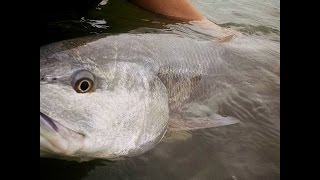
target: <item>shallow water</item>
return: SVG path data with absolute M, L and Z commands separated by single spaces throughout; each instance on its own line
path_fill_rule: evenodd
M 280 179 L 280 51 L 279 47 L 280 41 L 280 2 L 276 0 L 257 1 L 251 0 L 193 0 L 194 4 L 212 21 L 226 27 L 242 32 L 244 36 L 225 44 L 235 52 L 249 58 L 230 61 L 230 68 L 235 67 L 244 71 L 234 72 L 236 76 L 243 80 L 240 84 L 222 84 L 227 90 L 206 100 L 207 105 L 222 115 L 236 117 L 241 123 L 229 126 L 178 133 L 168 132 L 165 139 L 156 147 L 144 155 L 121 161 L 113 162 L 99 160 L 80 163 L 49 159 L 41 159 L 41 179 L 84 179 L 88 180 L 99 179 L 178 179 L 252 180 Z M 122 0 L 113 0 L 104 5 L 100 5 L 91 9 L 82 18 L 64 18 L 48 23 L 47 30 L 48 34 L 44 38 L 42 44 L 65 39 L 93 34 L 108 33 L 144 32 L 149 33 L 168 32 L 193 38 L 210 39 L 216 38 L 209 32 L 192 25 L 167 19 L 142 10 Z

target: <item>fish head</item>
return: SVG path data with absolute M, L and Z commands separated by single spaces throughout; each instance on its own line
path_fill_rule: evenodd
M 162 138 L 166 130 L 169 118 L 167 90 L 158 77 L 146 68 L 134 63 L 118 61 L 117 62 L 98 59 L 90 59 L 82 56 L 74 49 L 50 53 L 44 51 L 53 51 L 49 46 L 40 51 L 40 156 L 75 160 L 82 161 L 94 159 L 107 159 L 111 160 L 123 157 L 129 157 L 141 154 L 153 148 Z

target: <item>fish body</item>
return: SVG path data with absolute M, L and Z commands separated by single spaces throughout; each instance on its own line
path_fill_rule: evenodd
M 246 89 L 244 79 L 247 74 L 256 70 L 256 66 L 249 64 L 256 57 L 249 57 L 238 51 L 233 51 L 221 43 L 213 41 L 192 39 L 171 34 L 121 34 L 119 35 L 104 35 L 68 40 L 50 44 L 40 48 L 40 146 L 41 156 L 83 161 L 100 158 L 112 160 L 139 155 L 155 147 L 161 140 L 168 129 L 176 131 L 215 127 L 239 123 L 237 119 L 231 117 L 219 115 L 218 103 L 228 93 L 237 88 Z

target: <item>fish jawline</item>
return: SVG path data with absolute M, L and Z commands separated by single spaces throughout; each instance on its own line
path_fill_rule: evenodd
M 74 131 L 62 125 L 50 117 L 40 112 L 40 157 L 48 157 L 57 155 L 58 156 L 75 156 L 77 152 L 81 149 L 84 143 L 83 143 L 85 136 L 82 134 Z

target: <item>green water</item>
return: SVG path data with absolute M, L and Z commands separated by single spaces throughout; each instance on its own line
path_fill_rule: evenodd
M 253 0 L 193 0 L 194 4 L 199 8 L 208 19 L 222 26 L 231 28 L 241 32 L 252 40 L 234 44 L 240 48 L 248 48 L 259 46 L 269 48 L 266 54 L 271 54 L 260 62 L 262 70 L 252 76 L 259 77 L 257 82 L 249 82 L 249 86 L 253 86 L 256 92 L 230 91 L 230 96 L 220 105 L 219 110 L 221 114 L 228 114 L 239 119 L 242 123 L 237 125 L 218 128 L 200 130 L 178 134 L 167 134 L 167 140 L 162 142 L 155 148 L 144 155 L 121 161 L 114 162 L 99 160 L 81 163 L 50 159 L 41 159 L 41 179 L 74 180 L 81 179 L 85 180 L 104 179 L 157 179 L 161 180 L 165 179 L 220 180 L 280 180 L 280 94 L 279 59 L 274 57 L 278 57 L 280 52 L 279 48 L 280 40 L 280 2 L 276 0 L 257 1 Z M 61 40 L 102 33 L 117 33 L 140 32 L 156 33 L 164 31 L 192 37 L 207 38 L 211 36 L 199 32 L 190 25 L 176 21 L 145 11 L 123 0 L 110 0 L 106 5 L 96 5 L 77 15 L 55 16 L 45 23 L 44 33 L 40 45 Z M 256 39 L 261 39 L 264 43 L 249 44 Z

